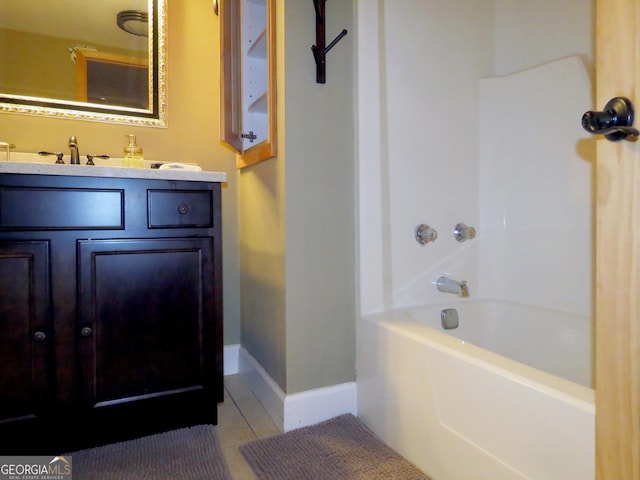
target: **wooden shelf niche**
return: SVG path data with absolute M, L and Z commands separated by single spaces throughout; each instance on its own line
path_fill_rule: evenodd
M 221 28 L 221 71 L 222 75 L 221 88 L 221 140 L 237 152 L 236 168 L 242 168 L 276 156 L 276 73 L 275 50 L 275 0 L 241 0 L 220 3 Z

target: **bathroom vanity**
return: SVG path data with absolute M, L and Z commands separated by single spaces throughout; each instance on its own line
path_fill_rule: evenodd
M 181 172 L 61 165 L 31 166 L 24 170 L 1 163 L 0 172 L 0 378 L 0 454 L 56 454 L 200 423 L 217 424 L 217 403 L 223 400 L 221 239 L 220 184 L 226 176 L 210 172 Z

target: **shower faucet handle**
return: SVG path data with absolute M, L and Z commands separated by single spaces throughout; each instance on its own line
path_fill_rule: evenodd
M 421 224 L 415 227 L 414 234 L 415 238 L 418 243 L 424 245 L 427 243 L 436 241 L 438 235 L 436 230 L 428 225 L 424 224 Z
M 455 225 L 453 233 L 454 237 L 457 241 L 462 242 L 475 238 L 476 234 L 475 228 L 468 226 L 463 223 L 459 223 Z

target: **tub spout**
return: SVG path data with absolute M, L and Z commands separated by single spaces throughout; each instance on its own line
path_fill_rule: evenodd
M 469 290 L 466 281 L 458 281 L 450 279 L 444 276 L 442 276 L 437 279 L 436 284 L 437 290 L 441 292 L 448 293 L 452 293 L 457 295 L 460 297 L 469 297 Z

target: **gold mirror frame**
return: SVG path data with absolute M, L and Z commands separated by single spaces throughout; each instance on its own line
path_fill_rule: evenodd
M 37 97 L 4 94 L 0 92 L 0 113 L 9 113 L 27 115 L 45 116 L 61 119 L 81 120 L 152 127 L 167 127 L 167 111 L 166 84 L 167 80 L 166 53 L 167 47 L 166 43 L 167 31 L 166 20 L 167 0 L 154 0 L 149 23 L 150 28 L 149 43 L 149 77 L 150 109 L 142 109 L 123 107 L 85 102 L 60 100 Z

